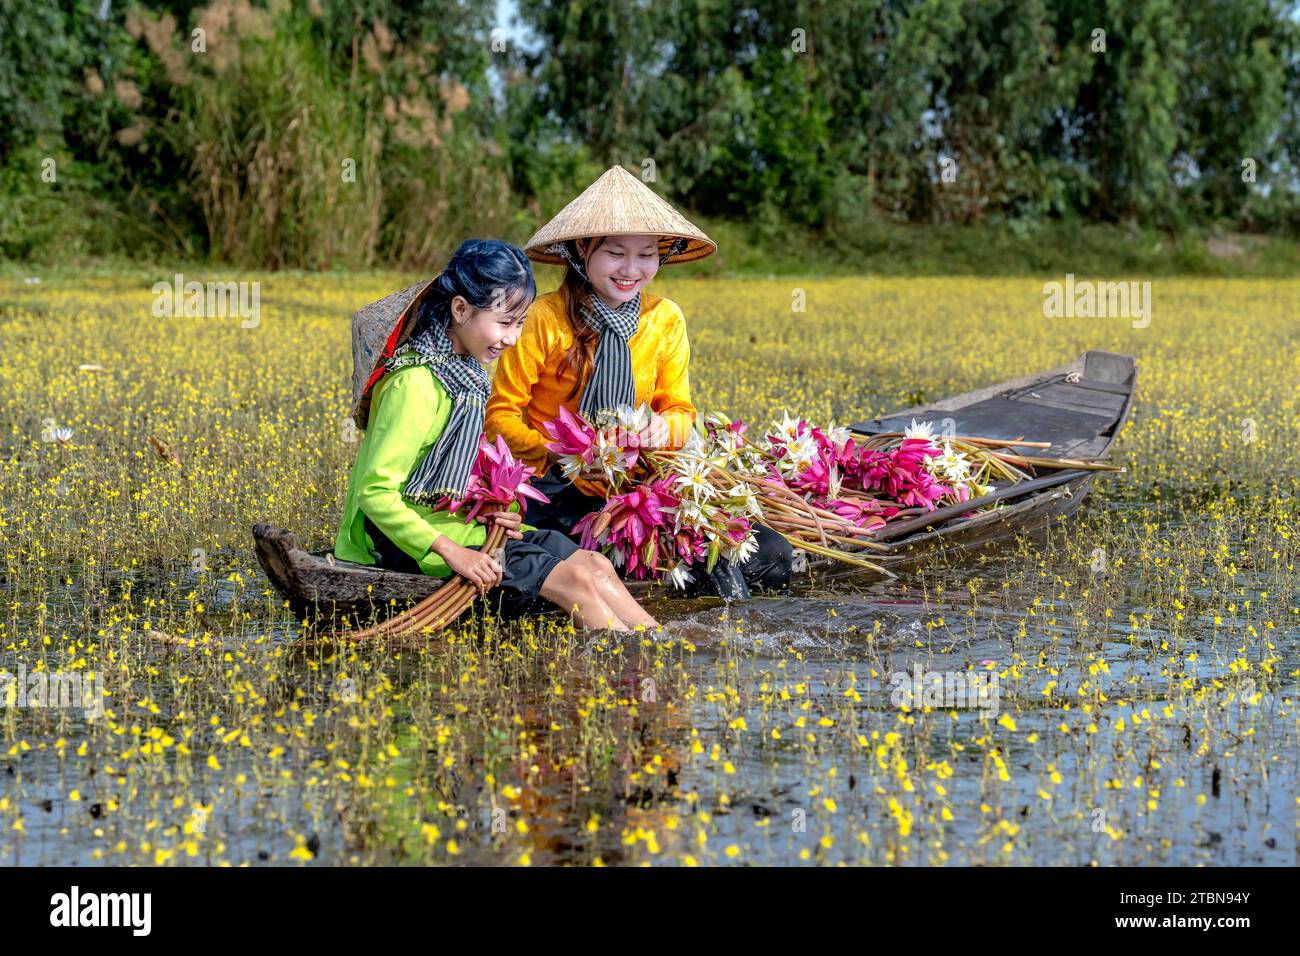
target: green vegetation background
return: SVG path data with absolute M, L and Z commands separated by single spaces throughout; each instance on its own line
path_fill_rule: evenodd
M 687 270 L 699 274 L 953 274 L 1114 273 L 1278 276 L 1300 272 L 1300 4 L 1275 0 L 941 0 L 808 2 L 519 0 L 515 27 L 497 31 L 494 0 L 0 0 L 0 253 L 8 270 L 80 268 L 93 263 L 197 263 L 263 269 L 429 271 L 467 235 L 497 235 L 519 242 L 606 167 L 621 162 L 691 214 L 719 241 L 722 254 Z

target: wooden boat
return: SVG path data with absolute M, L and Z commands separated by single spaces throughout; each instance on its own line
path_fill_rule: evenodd
M 1071 363 L 1040 373 L 851 425 L 851 431 L 866 435 L 901 431 L 913 421 L 933 423 L 937 433 L 1052 442 L 1050 448 L 1035 453 L 1047 458 L 1106 459 L 1131 410 L 1136 382 L 1136 364 L 1131 356 L 1090 350 Z M 995 489 L 1000 507 L 964 519 L 970 508 L 964 505 L 889 524 L 877 537 L 889 550 L 869 556 L 891 570 L 908 568 L 938 548 L 979 551 L 1021 534 L 1031 534 L 1078 511 L 1098 471 L 1052 470 L 1039 477 Z M 271 583 L 298 613 L 309 617 L 348 615 L 356 621 L 395 604 L 398 609 L 427 597 L 444 583 L 443 579 L 389 571 L 339 560 L 330 553 L 304 551 L 294 533 L 260 523 L 253 528 L 257 555 Z

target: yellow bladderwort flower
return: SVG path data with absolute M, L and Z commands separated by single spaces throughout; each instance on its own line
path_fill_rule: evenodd
M 1027 734 L 963 708 L 879 712 L 880 674 L 861 659 L 890 644 L 884 629 L 855 632 L 844 603 L 826 611 L 830 655 L 771 645 L 765 626 L 730 613 L 709 639 L 709 660 L 604 640 L 584 658 L 585 639 L 565 625 L 480 623 L 398 649 L 339 648 L 285 667 L 303 622 L 259 577 L 247 527 L 271 519 L 320 549 L 334 536 L 329 515 L 364 434 L 347 437 L 349 343 L 336 318 L 401 286 L 390 277 L 267 276 L 268 321 L 247 333 L 256 357 L 213 320 L 148 321 L 149 291 L 133 276 L 94 273 L 28 287 L 0 277 L 0 327 L 48 329 L 0 359 L 3 382 L 25 401 L 0 414 L 0 536 L 9 555 L 0 648 L 42 655 L 49 670 L 105 672 L 105 718 L 94 726 L 31 727 L 35 711 L 0 709 L 19 729 L 0 753 L 59 755 L 57 779 L 27 768 L 34 788 L 81 795 L 88 822 L 42 844 L 52 861 L 98 852 L 116 866 L 185 861 L 198 846 L 219 865 L 246 863 L 215 848 L 252 792 L 301 819 L 322 806 L 345 806 L 331 835 L 384 822 L 397 836 L 343 851 L 357 865 L 392 862 L 398 851 L 424 863 L 450 833 L 468 862 L 516 860 L 525 852 L 515 819 L 574 842 L 597 864 L 610 825 L 584 832 L 611 793 L 630 792 L 676 809 L 747 807 L 731 783 L 797 773 L 838 808 L 815 816 L 864 862 L 984 863 L 1012 838 L 999 828 L 986 846 L 932 848 L 940 823 L 1012 815 L 1010 768 L 1021 767 L 1048 796 L 1076 782 L 1103 781 L 1106 795 L 1136 795 L 1156 832 L 1175 837 L 1160 858 L 1177 863 L 1183 848 L 1167 820 L 1175 805 L 1149 793 L 1166 779 L 1210 806 L 1205 767 L 1222 764 L 1224 809 L 1251 791 L 1244 753 L 1294 775 L 1273 723 L 1296 667 L 1267 641 L 1295 629 L 1296 499 L 1288 480 L 1300 471 L 1295 350 L 1281 349 L 1300 282 L 1171 280 L 1150 330 L 1116 324 L 1114 346 L 1142 364 L 1138 401 L 1115 450 L 1128 473 L 1100 478 L 1090 493 L 1123 508 L 1083 510 L 1046 552 L 1008 551 L 995 576 L 978 563 L 944 568 L 908 594 L 980 629 L 994 611 L 1011 626 L 991 673 L 1018 684 Z M 749 341 L 758 323 L 790 306 L 789 280 L 683 281 L 669 275 L 658 290 L 683 306 L 692 339 L 695 403 L 759 423 L 791 418 L 858 420 L 899 406 L 902 390 L 944 395 L 1055 365 L 1095 344 L 1098 325 L 1032 320 L 1043 283 L 1014 279 L 817 279 L 798 321 Z M 1028 814 L 1022 862 L 1057 863 L 1056 848 L 1076 842 L 1077 818 Z M 821 834 L 758 851 L 763 863 L 813 859 Z M 88 631 L 31 587 L 48 578 L 92 618 Z M 719 817 L 698 822 L 683 844 L 725 845 L 734 832 Z M 610 687 L 628 671 L 657 678 L 658 704 Z M 1110 820 L 1111 863 L 1151 856 Z M 0 804 L 0 830 L 27 852 L 20 806 Z M 31 422 L 48 413 L 76 441 L 42 443 Z M 736 745 L 712 758 L 724 774 L 694 774 L 714 738 Z M 465 793 L 463 783 L 492 771 L 497 799 Z M 913 819 L 905 841 L 902 820 L 873 813 L 893 796 Z M 952 344 L 921 373 L 916 342 Z M 942 624 L 921 642 L 937 655 L 957 629 Z M 982 757 L 1008 732 L 1026 747 L 999 751 L 1004 767 Z M 862 748 L 865 760 L 843 768 L 832 791 L 827 768 Z M 336 682 L 344 672 L 357 679 L 357 701 L 343 702 Z M 1223 656 L 1199 653 L 1216 617 Z M 147 439 L 152 429 L 183 461 L 165 462 Z M 490 829 L 492 811 L 510 800 L 506 835 Z M 1225 719 L 1246 745 L 1224 758 Z M 791 821 L 774 811 L 763 836 L 783 835 Z M 1174 524 L 1168 515 L 1195 500 L 1195 520 Z M 669 809 L 640 826 L 671 832 Z M 203 835 L 189 809 L 212 803 Z M 178 773 L 158 792 L 159 757 Z M 105 371 L 79 371 L 69 345 Z M 728 724 L 759 713 L 755 736 Z M 557 776 L 573 798 L 551 806 Z M 173 813 L 141 812 L 142 793 Z M 952 326 L 951 314 L 981 315 L 969 328 Z M 1215 492 L 1204 462 L 1233 489 Z M 1205 349 L 1170 349 L 1169 341 L 1204 343 Z M 663 849 L 689 866 L 669 839 Z M 1106 570 L 1091 569 L 1102 546 Z

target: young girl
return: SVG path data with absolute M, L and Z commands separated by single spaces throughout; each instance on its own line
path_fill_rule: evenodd
M 649 406 L 653 416 L 639 437 L 649 447 L 681 448 L 697 415 L 691 400 L 688 373 L 689 349 L 683 313 L 675 303 L 645 290 L 661 265 L 707 257 L 717 248 L 708 237 L 622 167 L 611 168 L 528 241 L 527 253 L 535 261 L 567 265 L 561 288 L 534 301 L 517 346 L 499 361 L 484 423 L 490 438 L 502 434 L 515 456 L 545 476 L 534 483 L 552 502 L 528 512 L 538 527 L 569 532 L 584 515 L 604 505 L 592 485 L 582 479 L 566 482 L 545 446 L 551 440 L 543 425 L 559 416 L 560 406 L 588 415 L 620 404 Z M 789 584 L 793 549 L 783 537 L 760 525 L 756 529 L 758 552 L 736 568 L 721 560 L 714 574 L 700 580 L 698 591 L 736 594 L 735 572 L 739 570 L 745 585 L 769 591 Z
M 631 598 L 607 558 L 581 550 L 564 535 L 522 524 L 520 514 L 512 511 L 480 516 L 475 524 L 433 506 L 443 497 L 463 494 L 477 455 L 490 383 L 484 366 L 514 346 L 536 290 L 529 263 L 519 248 L 496 240 L 468 240 L 457 250 L 442 273 L 420 291 L 403 313 L 361 396 L 356 420 L 366 428 L 351 475 L 334 554 L 340 559 L 406 572 L 445 576 L 456 573 L 477 585 L 492 609 L 509 617 L 538 610 L 542 598 L 571 613 L 580 626 L 622 629 L 658 624 Z M 505 527 L 508 538 L 500 561 L 481 551 L 490 522 Z

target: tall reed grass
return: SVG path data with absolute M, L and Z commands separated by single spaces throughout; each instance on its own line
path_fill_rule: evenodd
M 512 202 L 504 160 L 476 126 L 473 94 L 461 83 L 437 75 L 425 52 L 404 46 L 384 30 L 367 30 L 360 64 L 350 74 L 339 71 L 305 19 L 274 10 L 245 12 L 229 0 L 214 0 L 196 19 L 205 32 L 207 53 L 185 58 L 184 94 L 162 130 L 189 161 L 187 186 L 201 210 L 211 259 L 220 263 L 267 268 L 331 269 L 382 266 L 424 270 L 435 268 L 467 233 L 494 234 L 507 229 Z M 165 20 L 149 21 L 139 30 L 165 64 L 194 41 Z

